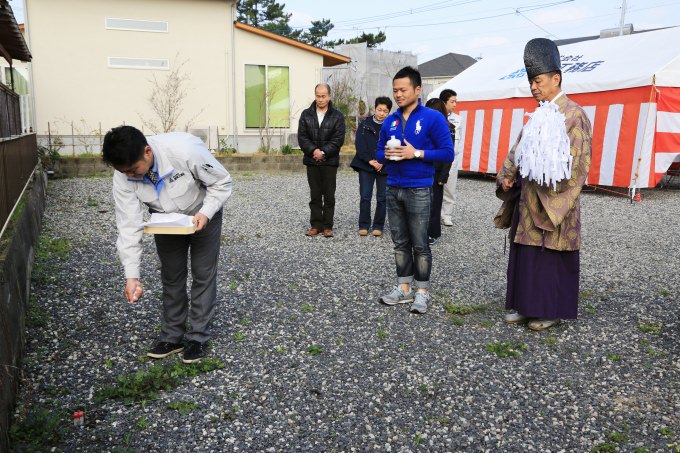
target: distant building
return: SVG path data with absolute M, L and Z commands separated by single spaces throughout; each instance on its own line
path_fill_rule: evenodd
M 29 84 L 28 67 L 28 61 L 32 58 L 23 36 L 24 29 L 23 24 L 17 24 L 11 9 L 8 4 L 6 8 L 0 8 L 0 22 L 3 26 L 0 38 L 11 44 L 0 45 L 0 50 L 6 49 L 6 52 L 0 52 L 0 85 L 5 85 L 2 89 L 3 97 L 0 103 L 3 107 L 0 113 L 3 131 L 1 136 L 5 137 L 4 133 L 8 131 L 6 114 L 13 109 L 15 104 L 19 106 L 19 112 L 16 118 L 17 124 L 13 126 L 13 136 L 17 131 L 26 132 L 32 130 L 32 116 Z M 6 103 L 4 96 L 9 96 Z M 8 94 L 10 90 L 14 94 Z M 7 103 L 11 103 L 11 109 Z M 9 91 L 5 91 L 7 87 Z
M 152 119 L 158 126 L 160 119 L 151 107 L 148 99 L 156 86 L 154 79 L 164 82 L 173 69 L 185 63 L 182 69 L 187 81 L 182 114 L 172 130 L 187 130 L 202 138 L 211 149 L 233 147 L 242 152 L 277 149 L 286 144 L 297 131 L 299 114 L 314 100 L 314 86 L 321 81 L 322 67 L 348 63 L 349 59 L 341 55 L 236 22 L 236 0 L 104 0 L 84 2 L 80 0 L 26 0 L 26 31 L 35 59 L 31 67 L 35 106 L 35 128 L 42 140 L 48 134 L 63 138 L 65 152 L 98 152 L 100 134 L 122 123 L 137 126 L 149 135 L 161 128 L 148 126 Z
M 418 66 L 423 82 L 423 90 L 422 98 L 426 99 L 430 92 L 459 74 L 466 69 L 476 63 L 477 60 L 467 55 L 453 53 L 449 53 L 423 63 Z
M 409 66 L 417 67 L 417 58 L 415 54 L 408 52 L 398 52 L 372 48 L 368 48 L 366 43 L 340 45 L 334 48 L 333 51 L 352 59 L 349 63 L 335 66 L 331 68 L 323 67 L 322 77 L 325 82 L 329 83 L 336 93 L 345 97 L 352 97 L 356 99 L 356 106 L 349 113 L 358 113 L 359 100 L 363 101 L 366 107 L 365 114 L 371 109 L 375 98 L 379 96 L 392 96 L 392 79 L 395 73 L 404 66 Z M 342 93 L 338 91 L 346 88 L 352 93 Z

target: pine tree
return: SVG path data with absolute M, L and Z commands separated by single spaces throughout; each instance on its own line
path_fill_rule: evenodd
M 334 26 L 329 19 L 323 19 L 311 22 L 312 25 L 309 30 L 301 35 L 300 38 L 301 41 L 314 46 L 320 47 L 324 47 L 324 39 L 328 34 L 329 32 Z
M 273 0 L 239 0 L 237 7 L 237 20 L 249 25 L 278 33 L 277 29 L 284 30 L 287 26 L 292 13 L 285 13 L 285 4 L 281 4 Z
M 346 40 L 344 39 L 340 39 L 333 41 L 329 41 L 325 44 L 330 48 L 343 44 L 354 44 L 366 42 L 368 48 L 373 48 L 377 47 L 386 40 L 386 36 L 385 32 L 381 31 L 376 34 L 363 32 L 360 36 Z
M 302 29 L 294 29 L 289 24 L 292 13 L 285 13 L 285 3 L 279 3 L 274 0 L 240 0 L 237 6 L 237 21 L 256 27 L 318 47 L 323 47 L 327 45 L 325 39 L 330 31 L 334 26 L 329 19 L 324 19 L 312 21 L 312 25 L 306 32 Z

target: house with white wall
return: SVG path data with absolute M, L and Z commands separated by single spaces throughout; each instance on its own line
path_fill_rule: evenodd
M 28 62 L 15 59 L 11 59 L 7 49 L 0 49 L 0 83 L 8 87 L 15 93 L 19 95 L 20 116 L 20 130 L 25 133 L 33 130 L 32 122 L 28 69 Z M 23 24 L 17 24 L 10 6 L 5 4 L 2 14 L 6 17 L 0 23 L 3 28 L 0 33 L 3 37 L 13 39 L 19 42 L 19 35 L 23 41 L 23 35 L 24 29 Z M 21 58 L 26 58 L 30 59 L 30 53 L 25 49 L 25 55 Z M 10 60 L 6 60 L 9 56 Z
M 185 94 L 174 130 L 189 130 L 204 138 L 212 149 L 230 145 L 242 152 L 254 152 L 263 146 L 263 138 L 270 148 L 278 148 L 296 131 L 300 112 L 314 100 L 314 84 L 321 82 L 321 67 L 349 62 L 349 58 L 235 22 L 236 0 L 25 0 L 26 37 L 34 57 L 30 70 L 34 107 L 34 127 L 41 138 L 49 134 L 61 136 L 69 153 L 69 136 L 95 136 L 121 124 L 135 125 L 147 134 L 155 133 L 148 124 L 158 120 L 149 100 L 155 87 L 162 86 L 169 74 L 179 67 Z M 71 149 L 76 152 L 76 139 Z

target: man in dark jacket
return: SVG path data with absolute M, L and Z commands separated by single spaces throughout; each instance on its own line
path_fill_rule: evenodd
M 323 232 L 323 237 L 333 237 L 333 222 L 335 202 L 336 178 L 339 161 L 339 152 L 344 142 L 345 132 L 345 120 L 343 114 L 332 106 L 331 97 L 331 90 L 328 84 L 322 83 L 315 86 L 315 100 L 310 107 L 304 110 L 301 115 L 298 128 L 298 142 L 304 154 L 303 162 L 307 169 L 307 176 L 310 189 L 310 220 L 311 228 L 304 233 L 308 236 L 315 236 Z

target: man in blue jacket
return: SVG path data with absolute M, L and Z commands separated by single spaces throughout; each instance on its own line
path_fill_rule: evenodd
M 434 172 L 434 162 L 452 162 L 454 158 L 454 149 L 446 118 L 439 112 L 422 106 L 419 99 L 421 91 L 421 76 L 417 70 L 409 66 L 401 69 L 393 78 L 393 96 L 399 109 L 385 119 L 377 146 L 376 159 L 379 163 L 385 163 L 388 175 L 387 184 L 387 210 L 394 247 L 398 284 L 391 292 L 380 297 L 380 302 L 387 305 L 393 305 L 412 302 L 411 312 L 421 314 L 426 313 L 429 300 L 430 277 L 432 261 L 428 238 L 428 231 Z M 396 146 L 392 138 L 399 140 L 401 144 Z

